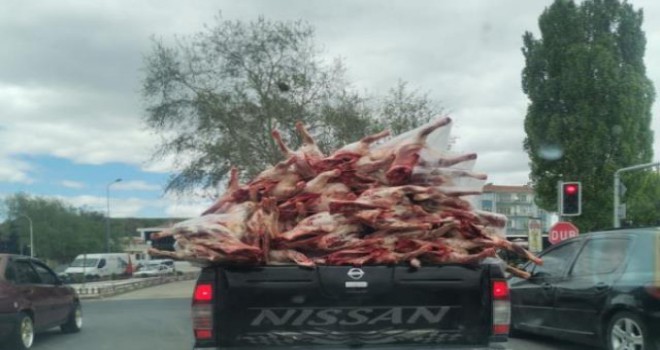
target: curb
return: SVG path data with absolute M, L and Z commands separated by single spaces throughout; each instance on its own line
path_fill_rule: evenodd
M 127 283 L 120 283 L 111 285 L 97 286 L 91 285 L 85 286 L 85 284 L 74 287 L 72 286 L 77 293 L 80 299 L 96 299 L 114 296 L 136 290 L 158 285 L 181 281 L 195 279 L 199 276 L 199 272 L 188 272 L 181 275 L 173 276 L 166 276 L 145 278 Z

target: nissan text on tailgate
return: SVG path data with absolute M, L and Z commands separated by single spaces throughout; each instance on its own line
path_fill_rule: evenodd
M 458 265 L 452 264 L 422 267 L 414 269 L 407 266 L 366 266 L 359 268 L 347 266 L 319 266 L 312 268 L 292 266 L 238 267 L 208 267 L 202 270 L 194 291 L 192 306 L 192 317 L 195 339 L 194 349 L 347 349 L 352 348 L 373 349 L 466 349 L 505 349 L 508 335 L 510 311 L 508 286 L 500 265 L 483 263 L 479 265 Z

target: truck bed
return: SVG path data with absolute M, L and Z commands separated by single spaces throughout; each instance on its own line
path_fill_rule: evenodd
M 213 338 L 205 341 L 197 340 L 196 347 L 227 348 L 332 348 L 343 349 L 356 347 L 382 349 L 412 345 L 416 348 L 441 345 L 456 347 L 486 347 L 494 341 L 503 340 L 491 335 L 492 317 L 491 279 L 503 279 L 501 268 L 496 265 L 484 264 L 477 266 L 455 265 L 428 266 L 413 270 L 407 266 L 368 266 L 357 268 L 346 266 L 322 266 L 312 269 L 295 266 L 239 267 L 210 267 L 203 270 L 198 283 L 210 283 L 213 287 Z

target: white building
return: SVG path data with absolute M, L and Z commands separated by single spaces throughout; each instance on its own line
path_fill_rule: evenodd
M 508 219 L 507 228 L 507 236 L 527 236 L 528 232 L 528 224 L 530 219 L 536 219 L 540 220 L 543 233 L 546 233 L 554 222 L 553 215 L 537 207 L 534 201 L 534 190 L 529 186 L 504 186 L 488 184 L 483 188 L 483 194 L 479 196 L 476 204 L 477 208 L 482 210 L 506 215 Z

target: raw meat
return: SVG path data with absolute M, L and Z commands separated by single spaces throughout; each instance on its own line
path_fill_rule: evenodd
M 523 248 L 505 240 L 506 216 L 474 209 L 466 197 L 480 194 L 487 175 L 473 172 L 471 168 L 477 154 L 454 155 L 436 147 L 446 144 L 447 133 L 442 137 L 433 136 L 437 131 L 451 124 L 451 118 L 445 117 L 389 140 L 387 131 L 368 136 L 325 156 L 303 124 L 299 122 L 296 127 L 302 141 L 301 147 L 293 152 L 285 143 L 279 131 L 273 130 L 272 135 L 285 159 L 257 176 L 246 184 L 240 185 L 236 168 L 231 169 L 227 190 L 201 217 L 181 222 L 153 237 L 173 236 L 176 241 L 174 252 L 151 251 L 158 254 L 205 263 L 238 264 L 295 264 L 310 267 L 320 264 L 341 265 L 390 264 L 408 263 L 416 268 L 424 264 L 472 264 L 494 256 L 498 249 L 511 251 L 536 264 L 543 264 L 541 260 Z M 507 267 L 508 272 L 520 277 L 529 277 L 524 271 Z

